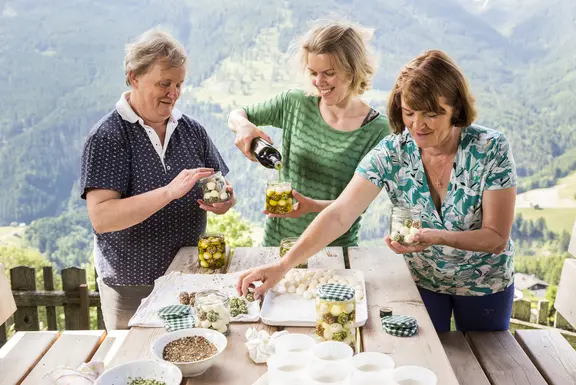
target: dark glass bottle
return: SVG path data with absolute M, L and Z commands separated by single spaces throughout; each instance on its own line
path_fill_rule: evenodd
M 251 147 L 251 151 L 254 156 L 258 161 L 261 164 L 265 167 L 271 169 L 275 169 L 279 170 L 282 166 L 282 158 L 280 152 L 268 142 L 260 137 L 257 137 L 252 140 Z

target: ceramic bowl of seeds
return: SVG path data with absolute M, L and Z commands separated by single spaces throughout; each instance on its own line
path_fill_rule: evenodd
M 145 360 L 141 361 L 132 361 L 112 368 L 106 371 L 99 376 L 94 385 L 180 385 L 183 377 L 180 369 L 175 365 L 169 362 L 154 360 Z
M 152 346 L 152 353 L 155 358 L 169 362 L 177 366 L 181 371 L 184 377 L 192 377 L 201 375 L 205 372 L 212 366 L 217 363 L 220 356 L 227 346 L 227 339 L 223 334 L 215 330 L 203 328 L 194 328 L 179 330 L 165 334 L 156 339 Z

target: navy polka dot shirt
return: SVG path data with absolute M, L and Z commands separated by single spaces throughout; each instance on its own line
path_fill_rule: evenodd
M 117 108 L 98 122 L 88 135 L 82 156 L 81 189 L 84 200 L 89 189 L 111 189 L 121 193 L 122 198 L 138 195 L 167 185 L 183 170 L 204 167 L 208 167 L 227 175 L 228 168 L 205 130 L 198 122 L 174 109 L 167 128 L 164 147 L 160 142 L 155 132 L 142 121 L 129 107 L 124 94 L 117 104 Z M 202 195 L 198 184 L 184 197 L 173 201 L 144 221 L 128 229 L 101 234 L 95 233 L 94 251 L 96 269 L 106 285 L 153 285 L 154 280 L 162 276 L 181 247 L 196 245 L 200 234 L 205 230 L 207 214 L 196 202 Z

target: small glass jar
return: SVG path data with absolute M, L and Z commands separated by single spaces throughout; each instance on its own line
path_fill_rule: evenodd
M 204 290 L 206 291 L 201 291 L 196 294 L 194 307 L 195 309 L 195 327 L 211 329 L 218 331 L 224 334 L 228 334 L 230 327 L 230 314 L 229 297 L 225 294 L 217 290 Z
M 390 218 L 390 230 L 389 235 L 391 240 L 399 243 L 403 245 L 414 245 L 418 244 L 414 240 L 414 235 L 418 233 L 422 226 L 421 223 L 421 212 L 419 208 L 411 208 L 399 206 L 392 207 Z
M 356 331 L 355 327 L 356 311 L 355 290 L 352 286 L 341 284 L 325 284 L 317 287 L 316 308 L 316 335 L 323 341 L 336 341 L 343 342 L 354 349 Z
M 230 199 L 230 195 L 226 189 L 226 182 L 222 173 L 219 171 L 211 175 L 203 178 L 198 181 L 202 191 L 202 200 L 208 204 L 218 203 L 226 201 Z
M 199 265 L 204 268 L 211 268 L 213 269 L 223 267 L 226 262 L 226 244 L 224 235 L 220 233 L 202 233 L 198 242 L 198 255 Z
M 291 182 L 268 181 L 266 191 L 266 211 L 273 214 L 278 214 L 280 215 L 290 213 L 293 209 L 293 196 Z
M 297 242 L 298 238 L 296 237 L 290 237 L 282 240 L 280 244 L 280 248 L 279 253 L 281 258 L 285 256 L 291 248 Z M 307 262 L 302 264 L 296 265 L 295 268 L 304 268 L 304 269 L 308 268 Z

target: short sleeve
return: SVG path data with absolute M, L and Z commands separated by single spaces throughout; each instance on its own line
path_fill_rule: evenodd
M 272 98 L 263 102 L 243 107 L 248 117 L 248 120 L 257 126 L 273 126 L 279 128 L 283 128 L 283 123 L 284 113 L 291 90 L 289 90 L 275 96 Z
M 392 175 L 392 162 L 389 150 L 388 149 L 385 144 L 385 140 L 383 140 L 365 156 L 357 167 L 355 173 L 360 176 L 376 185 L 380 188 L 384 187 L 386 176 Z
M 488 173 L 485 185 L 485 190 L 499 190 L 513 187 L 517 185 L 517 178 L 516 167 L 511 148 L 507 139 L 504 135 L 500 135 L 496 140 L 496 144 L 494 145 L 490 154 L 490 161 L 488 167 Z
M 118 191 L 124 196 L 126 195 L 129 187 L 130 177 L 130 170 L 129 157 L 127 151 L 120 138 L 113 133 L 97 129 L 87 138 L 82 155 L 81 184 L 81 198 L 86 200 L 86 195 L 89 189 L 108 189 Z

